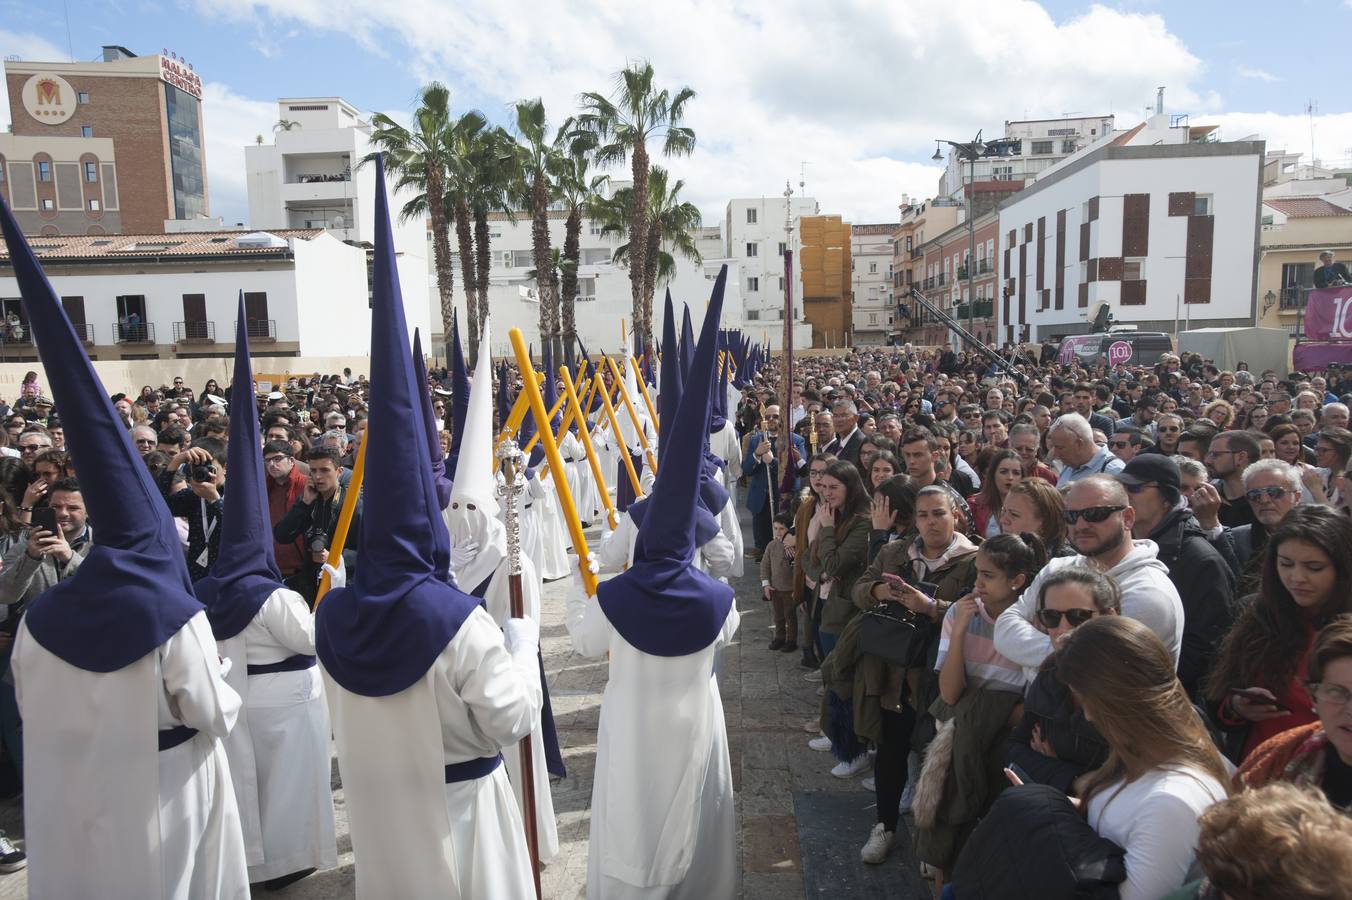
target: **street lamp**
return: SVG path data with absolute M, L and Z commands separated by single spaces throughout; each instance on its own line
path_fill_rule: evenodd
M 966 266 L 968 293 L 968 332 L 974 331 L 975 296 L 974 281 L 975 276 L 974 173 L 975 161 L 986 154 L 987 146 L 982 139 L 982 132 L 978 131 L 976 136 L 971 142 L 956 142 L 943 139 L 936 139 L 936 148 L 933 160 L 943 160 L 940 144 L 948 144 L 959 159 L 968 163 L 967 218 L 969 237 L 969 253 Z
M 1276 294 L 1272 290 L 1268 290 L 1265 294 L 1263 298 L 1262 316 L 1265 317 L 1268 312 L 1276 302 L 1277 298 Z

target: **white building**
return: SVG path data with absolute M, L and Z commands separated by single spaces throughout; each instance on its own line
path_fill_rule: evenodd
M 989 136 L 985 137 L 992 153 L 971 163 L 965 162 L 955 153 L 947 152 L 947 164 L 938 186 L 938 197 L 959 197 L 971 169 L 973 181 L 1032 181 L 1042 172 L 1071 155 L 1113 133 L 1114 116 L 1100 116 L 1043 120 L 1005 121 L 1003 141 L 995 141 Z
M 612 263 L 614 249 L 625 241 L 620 236 L 602 236 L 600 224 L 584 217 L 581 227 L 578 296 L 574 307 L 577 333 L 588 352 L 615 352 L 632 343 L 622 343 L 622 335 L 632 334 L 632 298 L 628 268 Z M 539 349 L 539 307 L 535 279 L 527 274 L 535 270 L 530 213 L 518 213 L 514 222 L 497 213 L 490 220 L 491 259 L 488 301 L 492 324 L 491 346 L 494 357 L 512 354 L 507 330 L 520 327 L 525 339 Z M 699 265 L 677 254 L 675 276 L 669 285 L 658 283 L 653 309 L 653 333 L 660 336 L 664 295 L 669 286 L 678 311 L 682 302 L 689 305 L 694 327 L 698 330 L 719 267 L 726 261 L 730 266 L 724 305 L 723 328 L 741 327 L 742 296 L 739 289 L 741 278 L 738 262 L 705 254 L 722 250 L 717 228 L 702 229 L 696 238 L 703 260 Z M 445 353 L 431 248 L 431 231 L 426 229 L 427 272 L 432 285 L 430 311 L 433 340 L 430 352 L 439 357 Z M 461 323 L 461 340 L 467 340 L 465 296 L 460 257 L 453 232 L 451 238 L 455 307 Z M 550 246 L 562 248 L 565 238 L 565 212 L 552 209 L 549 214 Z
M 784 251 L 786 247 L 786 200 L 781 194 L 769 197 L 730 200 L 726 209 L 724 228 L 727 257 L 740 263 L 744 329 L 755 339 L 768 341 L 772 349 L 782 349 L 785 287 L 784 282 Z M 800 349 L 812 345 L 812 326 L 803 319 L 803 292 L 801 270 L 795 262 L 793 293 L 795 314 L 794 345 Z M 817 200 L 807 197 L 794 197 L 787 206 L 796 261 L 801 257 L 799 218 L 820 213 Z
M 1188 127 L 1183 119 L 1157 114 L 1132 130 L 1103 139 L 1048 170 L 1001 206 L 999 227 L 1005 297 L 997 303 L 998 340 L 1042 340 L 1057 335 L 1085 333 L 1089 314 L 1102 302 L 1109 305 L 1116 324 L 1172 332 L 1177 327 L 1253 325 L 1256 312 L 1257 257 L 1264 151 L 1262 141 L 1214 142 L 1211 127 Z
M 895 306 L 892 286 L 893 236 L 899 226 L 893 224 L 851 225 L 853 346 L 880 346 L 886 344 L 892 331 Z
M 369 141 L 372 127 L 353 106 L 337 96 L 278 100 L 278 122 L 273 143 L 245 147 L 250 223 L 256 229 L 326 229 L 338 240 L 370 248 L 374 244 L 375 167 L 361 162 L 374 148 Z M 394 193 L 395 179 L 387 176 L 387 192 L 403 297 L 412 322 L 428 323 L 429 288 L 424 216 L 400 222 L 399 211 L 412 193 Z
M 239 292 L 244 293 L 251 349 L 255 357 L 364 357 L 369 354 L 370 316 L 366 250 L 343 243 L 321 229 L 273 232 L 214 232 L 143 235 L 31 237 L 30 241 L 92 359 L 102 360 L 230 358 L 233 354 Z M 7 251 L 0 245 L 0 303 L 7 323 L 0 346 L 0 361 L 37 360 Z M 425 306 L 421 324 L 410 308 L 410 328 L 425 323 Z

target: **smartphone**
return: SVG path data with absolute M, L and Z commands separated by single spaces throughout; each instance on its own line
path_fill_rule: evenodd
M 1229 692 L 1233 696 L 1238 696 L 1252 703 L 1260 705 L 1270 706 L 1283 711 L 1289 711 L 1284 705 L 1257 689 L 1247 688 L 1243 689 L 1234 689 Z
M 37 507 L 31 513 L 31 529 L 42 529 L 54 535 L 60 534 L 55 510 L 49 507 Z
M 1014 773 L 1025 785 L 1037 783 L 1032 777 L 1015 762 L 1009 760 L 1005 767 Z
M 908 583 L 904 578 L 898 575 L 890 573 L 882 573 L 883 580 L 893 587 L 900 587 Z

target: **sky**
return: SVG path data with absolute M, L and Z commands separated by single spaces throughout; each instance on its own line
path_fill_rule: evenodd
M 660 161 L 686 182 L 683 197 L 700 205 L 707 225 L 720 223 L 728 199 L 780 195 L 788 179 L 818 200 L 821 210 L 856 223 L 896 221 L 901 195 L 926 198 L 935 193 L 941 165 L 930 160 L 937 140 L 999 135 L 1006 120 L 1114 113 L 1119 130 L 1136 124 L 1164 85 L 1166 111 L 1220 126 L 1225 141 L 1261 136 L 1269 146 L 1339 163 L 1352 161 L 1352 88 L 1319 53 L 1320 35 L 1352 31 L 1352 0 L 1288 0 L 1280 9 L 1248 0 L 1135 0 L 1098 4 L 1053 0 L 668 0 L 658 3 L 410 0 L 387 4 L 344 0 L 127 0 L 0 1 L 0 56 L 59 61 L 97 59 L 103 44 L 120 44 L 141 55 L 171 50 L 190 62 L 205 83 L 204 118 L 211 212 L 231 222 L 248 222 L 243 146 L 271 136 L 279 97 L 340 96 L 362 110 L 406 117 L 421 86 L 434 79 L 450 85 L 456 110 L 479 109 L 498 124 L 510 125 L 512 101 L 542 96 L 553 128 L 575 111 L 581 91 L 611 92 L 616 72 L 632 60 L 649 59 L 661 87 L 695 89 L 685 120 L 698 134 L 693 156 Z M 10 121 L 6 98 L 0 95 L 0 124 Z

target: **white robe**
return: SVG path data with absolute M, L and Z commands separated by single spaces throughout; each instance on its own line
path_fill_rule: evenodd
M 537 723 L 542 700 L 534 647 L 508 655 L 501 631 L 483 609 L 475 609 L 422 677 L 400 693 L 375 698 L 349 692 L 323 673 L 345 792 L 356 870 L 356 896 L 368 900 L 478 900 L 482 898 L 530 898 L 535 893 L 522 820 L 503 765 L 482 778 L 444 784 L 444 765 L 493 756 L 517 743 Z
M 638 530 L 627 511 L 619 515 L 619 522 L 615 531 L 604 531 L 594 552 L 602 572 L 618 572 L 632 566 Z M 734 546 L 721 532 L 695 551 L 693 563 L 712 577 L 724 580 L 732 568 L 734 557 Z
M 699 652 L 681 657 L 657 657 L 639 651 L 618 634 L 595 601 L 574 591 L 569 595 L 567 625 L 575 650 L 586 657 L 610 656 L 610 674 L 601 704 L 592 804 L 587 885 L 587 900 L 708 900 L 733 897 L 737 878 L 737 843 L 732 780 L 724 717 L 714 666 L 719 648 L 731 640 L 740 622 L 734 605 L 715 641 Z
M 540 858 L 543 862 L 558 854 L 559 842 L 549 774 L 546 765 L 542 725 L 538 717 L 531 733 L 534 793 Z M 504 558 L 490 581 L 484 597 L 486 610 L 501 628 L 510 617 L 510 562 Z M 540 623 L 541 583 L 531 559 L 523 556 L 521 580 L 524 616 Z M 524 799 L 521 789 L 521 756 L 518 745 L 503 750 L 505 764 L 519 810 L 524 810 Z
M 266 600 L 250 623 L 235 637 L 219 642 L 219 653 L 233 661 L 226 681 L 244 698 L 245 712 L 224 742 L 228 754 L 249 857 L 249 879 L 254 884 L 310 868 L 321 869 L 337 866 L 328 717 L 318 668 L 248 676 L 248 666 L 277 663 L 294 655 L 314 655 L 314 619 L 307 603 L 296 593 L 281 587 Z
M 602 507 L 582 441 L 569 430 L 564 436 L 559 448 L 562 456 L 573 461 L 565 462 L 568 486 L 580 521 L 585 525 L 596 521 Z
M 244 843 L 227 757 L 220 739 L 230 731 L 241 709 L 241 699 L 221 678 L 216 644 L 203 610 L 154 651 L 115 672 L 95 673 L 71 665 L 41 646 L 22 621 L 15 638 L 12 663 L 17 697 L 25 722 L 25 820 L 29 897 L 35 900 L 89 898 L 124 900 L 246 900 L 250 897 Z M 197 729 L 199 733 L 178 746 L 157 753 L 157 731 L 181 725 Z
M 571 543 L 564 521 L 564 515 L 552 477 L 548 479 L 534 479 L 540 482 L 542 491 L 532 508 L 541 510 L 539 521 L 542 546 L 542 552 L 538 568 L 542 578 L 547 581 L 566 577 L 571 570 L 568 552 Z

